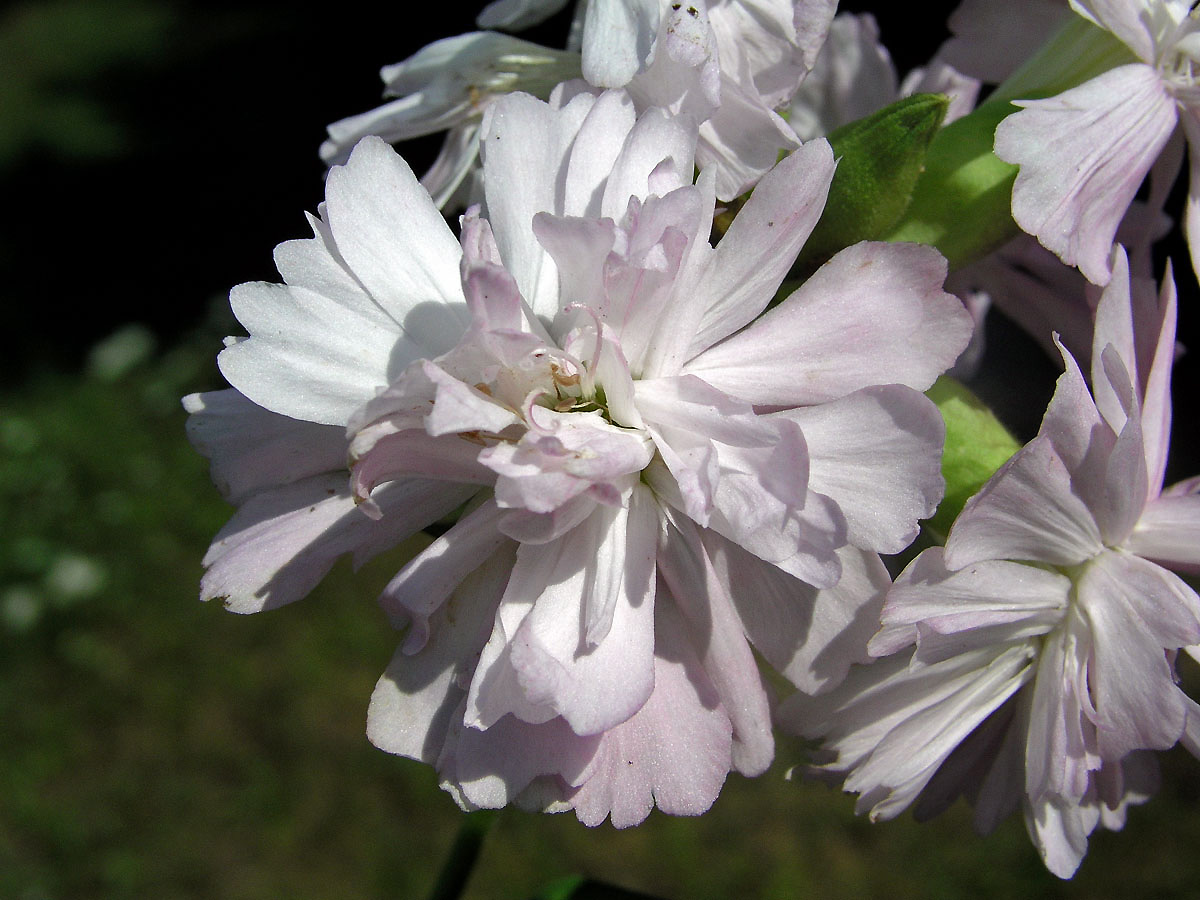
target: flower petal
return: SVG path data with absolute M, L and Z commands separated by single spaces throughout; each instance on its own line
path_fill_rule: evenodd
M 835 587 L 820 590 L 762 562 L 733 543 L 706 532 L 703 541 L 720 583 L 737 586 L 730 594 L 747 635 L 766 661 L 806 694 L 817 694 L 833 689 L 843 680 L 852 663 L 870 663 L 866 642 L 878 628 L 883 595 L 892 582 L 878 555 L 847 547 L 837 551 L 843 572 Z
M 357 146 L 345 166 L 331 169 L 327 182 L 327 221 L 346 264 L 384 312 L 413 340 L 427 351 L 425 356 L 435 356 L 454 347 L 469 322 L 461 288 L 459 269 L 461 248 L 426 191 L 417 180 L 408 165 L 388 144 L 376 137 L 366 137 Z
M 237 505 L 259 490 L 280 486 L 310 476 L 345 469 L 347 442 L 344 429 L 334 426 L 324 426 L 279 415 L 257 406 L 234 389 L 187 395 L 182 401 L 188 413 L 187 434 L 194 447 L 211 461 L 211 477 L 226 500 Z
M 945 484 L 939 467 L 944 434 L 944 424 L 934 405 L 921 394 L 898 384 L 866 388 L 832 402 L 774 414 L 799 424 L 808 448 L 809 488 L 834 500 L 847 520 L 847 540 L 854 546 L 882 553 L 897 553 L 909 545 L 919 530 L 918 520 L 931 516 L 942 497 Z
M 387 752 L 435 764 L 440 757 L 455 713 L 461 718 L 461 704 L 466 694 L 461 685 L 469 673 L 469 666 L 488 638 L 493 613 L 503 591 L 504 579 L 513 562 L 513 550 L 492 554 L 456 588 L 453 602 L 430 612 L 432 626 L 424 630 L 432 637 L 415 656 L 408 649 L 398 649 L 373 691 L 367 717 L 367 736 L 374 745 Z
M 767 691 L 731 599 L 731 583 L 720 579 L 702 543 L 701 534 L 693 523 L 672 515 L 673 525 L 660 552 L 660 577 L 668 592 L 665 600 L 672 601 L 685 618 L 679 624 L 700 652 L 700 660 L 719 697 L 733 728 L 732 765 L 743 774 L 751 777 L 765 771 L 773 760 L 774 746 Z M 758 566 L 769 568 L 767 564 L 757 561 Z
M 692 357 L 749 323 L 765 309 L 822 213 L 835 166 L 832 151 L 824 139 L 810 142 L 778 163 L 762 180 L 711 255 L 697 302 L 702 315 L 686 354 Z M 660 364 L 656 374 L 675 374 Z
M 675 815 L 700 815 L 713 804 L 731 767 L 729 719 L 685 635 L 689 627 L 670 603 L 661 603 L 656 612 L 654 690 L 644 705 L 628 720 L 605 732 L 585 779 L 570 799 L 580 821 L 589 826 L 599 825 L 607 815 L 616 829 L 639 824 L 655 804 L 664 812 Z
M 1125 545 L 1129 551 L 1143 557 L 1156 560 L 1187 573 L 1200 573 L 1200 495 L 1192 493 L 1179 495 L 1165 494 L 1148 504 Z
M 1177 124 L 1176 107 L 1157 72 L 1148 65 L 1134 64 L 1114 68 L 1077 87 L 1049 99 L 1019 102 L 1024 109 L 1006 118 L 996 130 L 995 152 L 1002 160 L 1021 166 L 1013 191 L 1013 215 L 1019 225 L 1069 265 L 1076 265 L 1091 282 L 1105 285 L 1110 278 L 1109 253 L 1118 226 L 1140 184 Z
M 393 618 L 408 622 L 410 630 L 401 650 L 406 654 L 413 654 L 423 649 L 430 634 L 430 619 L 465 579 L 490 559 L 501 547 L 512 544 L 497 528 L 502 512 L 493 502 L 488 501 L 459 519 L 452 527 L 406 564 L 387 584 L 380 597 L 380 604 Z
M 948 568 L 959 569 L 981 560 L 996 559 L 1028 560 L 1059 565 L 1074 565 L 1091 558 L 1103 549 L 1098 526 L 1082 500 L 1072 492 L 1070 473 L 1046 436 L 1040 436 L 1025 446 L 1002 467 L 967 504 L 952 527 L 946 545 L 945 558 Z
M 1098 751 L 1105 760 L 1117 760 L 1136 749 L 1166 749 L 1178 741 L 1184 729 L 1186 714 L 1183 699 L 1163 651 L 1200 642 L 1200 600 L 1179 582 L 1163 570 L 1135 558 L 1106 552 L 1085 570 L 1077 589 L 1081 606 L 1090 620 L 1094 644 L 1094 660 L 1088 670 L 1088 681 L 1095 700 Z M 1190 593 L 1190 609 L 1178 601 Z
M 522 545 L 494 631 L 476 672 L 468 704 L 468 726 L 489 728 L 508 711 L 534 723 L 560 714 L 578 734 L 597 734 L 629 718 L 647 700 L 653 685 L 653 650 L 654 564 L 658 527 L 656 502 L 644 488 L 633 491 L 629 509 L 599 506 L 585 522 L 551 545 Z
M 880 619 L 885 627 L 869 643 L 871 655 L 882 656 L 897 652 L 916 638 L 923 650 L 927 634 L 959 636 L 959 653 L 982 641 L 996 643 L 1045 633 L 1058 624 L 1067 606 L 1072 583 L 1066 576 L 1037 567 L 1004 560 L 982 560 L 955 572 L 946 568 L 942 548 L 932 548 L 922 552 L 897 578 L 888 593 Z
M 476 19 L 477 26 L 482 29 L 497 29 L 520 31 L 537 25 L 554 15 L 566 6 L 567 0 L 492 0 L 478 15 Z
M 960 301 L 942 290 L 947 264 L 936 250 L 922 245 L 863 242 L 839 252 L 784 302 L 735 335 L 693 358 L 683 372 L 696 374 L 719 389 L 756 404 L 796 406 L 827 402 L 869 385 L 898 383 L 923 391 L 952 364 L 970 340 L 974 323 Z
M 300 599 L 315 587 L 341 555 L 353 552 L 359 562 L 391 547 L 407 536 L 452 511 L 478 489 L 472 486 L 454 486 L 417 479 L 395 482 L 376 492 L 375 500 L 383 514 L 378 520 L 365 515 L 349 492 L 345 474 L 320 475 L 251 496 L 218 534 L 203 561 L 208 570 L 201 582 L 201 599 L 221 599 L 232 612 L 247 613 L 274 608 Z

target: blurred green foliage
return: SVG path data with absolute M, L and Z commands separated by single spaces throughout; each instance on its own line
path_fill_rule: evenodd
M 16 159 L 22 152 L 39 149 L 67 158 L 111 157 L 127 148 L 127 134 L 119 121 L 111 115 L 98 77 L 117 68 L 135 71 L 160 55 L 167 31 L 177 18 L 171 4 L 149 0 L 57 0 L 19 3 L 0 13 L 0 169 Z

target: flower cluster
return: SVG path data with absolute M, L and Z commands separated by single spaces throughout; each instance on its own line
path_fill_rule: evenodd
M 1113 828 L 1154 790 L 1154 749 L 1200 746 L 1200 710 L 1175 683 L 1175 656 L 1200 644 L 1200 599 L 1175 571 L 1200 570 L 1200 501 L 1194 480 L 1165 489 L 1177 302 L 1169 269 L 1158 291 L 1149 267 L 1174 154 L 1159 166 L 1147 209 L 1129 203 L 1178 119 L 1191 134 L 1195 17 L 1174 0 L 1030 6 L 1029 15 L 1065 23 L 1055 42 L 1098 48 L 1074 68 L 1035 52 L 1015 75 L 975 46 L 1005 4 L 967 0 L 941 55 L 900 82 L 870 16 L 838 15 L 833 0 L 594 0 L 580 7 L 567 49 L 548 49 L 506 34 L 556 14 L 565 2 L 501 0 L 480 12 L 480 31 L 442 40 L 383 72 L 390 103 L 329 127 L 326 201 L 309 220 L 314 237 L 279 244 L 274 255 L 282 282 L 238 285 L 230 303 L 247 336 L 229 338 L 218 362 L 230 389 L 185 397 L 191 437 L 236 511 L 206 555 L 202 595 L 246 614 L 304 598 L 344 554 L 360 563 L 427 529 L 430 542 L 396 572 L 379 599 L 401 643 L 370 699 L 367 734 L 380 749 L 427 762 L 464 810 L 518 805 L 626 827 L 659 810 L 692 816 L 710 808 L 730 771 L 755 777 L 772 764 L 775 726 L 823 741 L 824 773 L 842 775 L 873 818 L 890 818 L 914 802 L 930 813 L 965 794 L 985 830 L 1018 806 L 1051 872 L 1069 877 L 1097 824 Z M 969 455 L 981 436 L 952 432 L 926 391 L 982 340 L 977 321 L 992 298 L 1060 356 L 1065 369 L 1037 436 L 996 471 L 957 515 L 944 503 L 943 445 Z M 900 159 L 915 175 L 946 141 L 1004 103 L 992 163 L 1018 165 L 1010 217 L 979 227 L 1014 239 L 993 255 L 984 248 L 952 278 L 937 246 L 891 239 L 928 186 L 899 177 L 854 187 L 894 216 L 852 216 L 844 185 L 863 154 Z M 389 142 L 446 130 L 443 154 L 420 181 Z M 935 109 L 925 145 L 888 130 L 892 118 Z M 903 554 L 924 531 L 925 547 L 893 581 L 881 556 Z M 796 689 L 779 705 L 762 668 L 771 667 Z M 977 113 L 980 80 L 1007 78 Z M 921 525 L 936 512 L 953 525 L 945 532 Z

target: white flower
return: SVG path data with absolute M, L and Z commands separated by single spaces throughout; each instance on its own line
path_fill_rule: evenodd
M 872 655 L 887 658 L 857 671 L 826 697 L 791 700 L 784 719 L 807 736 L 823 735 L 836 757 L 827 768 L 848 773 L 846 788 L 860 793 L 859 807 L 882 819 L 895 816 L 922 794 L 921 814 L 936 813 L 961 793 L 972 799 L 982 831 L 1020 804 L 1032 839 L 1052 872 L 1069 878 L 1086 852 L 1087 836 L 1098 824 L 1119 829 L 1125 804 L 1144 801 L 1152 787 L 1154 762 L 1139 751 L 1164 749 L 1200 733 L 1200 711 L 1175 684 L 1172 662 L 1176 650 L 1200 642 L 1200 597 L 1160 563 L 1190 570 L 1200 562 L 1200 502 L 1191 485 L 1161 493 L 1170 421 L 1169 374 L 1174 353 L 1175 295 L 1169 272 L 1161 298 L 1131 288 L 1124 252 L 1116 248 L 1111 281 L 1097 308 L 1090 393 L 1072 356 L 1062 349 L 1066 366 L 1037 438 L 1018 452 L 965 507 L 943 548 L 924 551 L 897 579 L 884 604 L 881 629 L 868 645 Z
M 509 95 L 490 106 L 482 131 L 487 216 L 469 210 L 458 242 L 402 160 L 382 140 L 366 138 L 330 177 L 314 239 L 281 244 L 275 255 L 286 285 L 243 284 L 230 299 L 250 338 L 230 341 L 219 361 L 235 391 L 189 397 L 194 436 L 243 505 L 210 549 L 202 592 L 246 613 L 301 598 L 344 552 L 364 559 L 459 509 L 456 523 L 400 571 L 384 591 L 383 606 L 409 633 L 372 698 L 367 732 L 379 747 L 430 762 L 464 807 L 573 808 L 584 823 L 636 824 L 652 807 L 693 815 L 709 807 L 729 770 L 760 774 L 774 754 L 767 697 L 749 642 L 798 683 L 835 684 L 855 655 L 818 659 L 807 647 L 859 632 L 886 578 L 875 551 L 903 548 L 940 498 L 941 417 L 920 392 L 954 359 L 971 332 L 966 312 L 940 288 L 946 266 L 935 251 L 914 245 L 861 244 L 838 256 L 777 308 L 759 319 L 820 214 L 835 162 L 826 142 L 812 142 L 772 169 L 715 249 L 709 243 L 714 204 L 711 175 L 693 183 L 696 126 L 654 109 L 638 118 L 627 94 L 557 91 L 549 105 L 526 95 Z M 731 582 L 758 587 L 733 596 Z
M 505 92 L 524 91 L 546 98 L 554 85 L 582 75 L 593 87 L 627 89 L 641 111 L 656 107 L 691 116 L 700 126 L 696 163 L 714 170 L 716 196 L 728 201 L 750 189 L 777 161 L 781 152 L 797 149 L 801 141 L 775 110 L 786 105 L 815 59 L 836 8 L 834 0 L 721 0 L 683 4 L 662 0 L 594 0 L 579 9 L 577 44 L 567 51 L 555 51 L 492 32 L 466 34 L 434 43 L 404 62 L 381 71 L 388 93 L 400 98 L 380 108 L 332 124 L 321 154 L 328 163 L 342 162 L 357 139 L 372 133 L 393 142 L 450 128 L 442 154 L 423 180 L 441 207 L 450 204 L 475 165 L 479 121 L 488 103 Z M 480 27 L 523 27 L 557 11 L 563 4 L 522 1 L 490 4 L 479 17 Z
M 1139 187 L 1181 120 L 1192 147 L 1200 136 L 1200 91 L 1196 71 L 1200 55 L 1200 21 L 1184 0 L 1071 0 L 1074 11 L 1119 39 L 1131 55 L 1130 61 L 1048 99 L 1015 101 L 1024 109 L 1006 118 L 996 130 L 996 156 L 1021 167 L 1014 186 L 1012 212 L 1018 224 L 1069 265 L 1075 265 L 1092 282 L 1103 286 L 1110 279 L 1109 254 L 1116 230 Z M 1197 258 L 1200 206 L 1197 152 L 1191 150 L 1192 184 L 1185 222 L 1193 259 Z M 1176 153 L 1166 153 L 1167 180 L 1173 179 L 1179 159 Z
M 398 98 L 370 111 L 328 125 L 328 138 L 320 148 L 321 157 L 328 165 L 344 164 L 355 144 L 364 136 L 375 135 L 393 143 L 443 131 L 448 132 L 439 157 L 421 180 L 439 207 L 450 206 L 457 195 L 472 198 L 477 191 L 469 179 L 477 166 L 479 125 L 485 107 L 497 96 L 518 90 L 546 98 L 557 84 L 579 76 L 579 55 L 550 49 L 495 32 L 474 32 L 440 40 L 421 49 L 409 59 L 381 69 L 386 95 Z

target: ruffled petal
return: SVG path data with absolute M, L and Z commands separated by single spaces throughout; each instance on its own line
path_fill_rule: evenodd
M 411 560 L 391 579 L 380 596 L 381 607 L 395 620 L 408 623 L 409 632 L 401 648 L 405 654 L 413 654 L 423 649 L 430 634 L 430 618 L 458 588 L 461 583 L 503 547 L 512 543 L 499 531 L 498 524 L 503 511 L 489 500 L 460 518 L 452 527 Z
M 1069 0 L 1073 10 L 1107 31 L 1111 32 L 1135 52 L 1142 62 L 1155 63 L 1157 41 L 1151 30 L 1151 24 L 1158 17 L 1156 7 L 1166 7 L 1172 0 L 1166 3 L 1149 0 Z M 1187 9 L 1187 5 L 1174 0 L 1181 13 Z
M 533 231 L 533 217 L 538 212 L 563 213 L 557 189 L 567 150 L 597 99 L 588 92 L 575 95 L 559 110 L 527 94 L 510 94 L 500 98 L 485 112 L 480 141 L 481 153 L 484 164 L 487 214 L 505 266 L 515 279 L 521 293 L 535 314 L 548 321 L 553 319 L 559 307 L 558 274 L 553 261 L 537 241 Z M 633 120 L 611 101 L 603 107 L 609 111 L 608 121 L 617 129 L 631 125 Z
M 361 140 L 345 166 L 332 169 L 327 180 L 327 221 L 346 264 L 384 312 L 431 357 L 451 349 L 469 324 L 461 288 L 459 269 L 461 248 L 425 190 L 405 162 L 389 145 L 375 136 Z
M 633 492 L 629 510 L 598 506 L 588 520 L 551 545 L 522 545 L 489 644 L 485 649 L 470 689 L 467 725 L 488 729 L 507 712 L 534 723 L 561 715 L 578 734 L 597 734 L 629 718 L 647 699 L 653 685 L 653 649 L 654 563 L 658 524 L 655 502 L 643 488 Z
M 277 414 L 320 424 L 345 426 L 352 413 L 389 380 L 397 349 L 401 367 L 409 361 L 400 328 L 378 308 L 366 294 L 359 293 L 353 306 L 305 288 L 259 282 L 239 285 L 231 291 L 230 300 L 234 313 L 252 337 L 229 344 L 218 356 L 218 366 L 229 383 L 256 404 Z
M 910 544 L 919 530 L 918 520 L 931 516 L 942 497 L 945 483 L 940 470 L 940 455 L 944 438 L 944 424 L 934 405 L 921 394 L 898 384 L 866 388 L 835 401 L 776 414 L 800 425 L 808 448 L 809 488 L 834 500 L 847 520 L 847 540 L 854 546 L 882 553 L 898 553 Z
M 628 720 L 606 732 L 579 788 L 569 797 L 580 821 L 594 827 L 608 817 L 616 829 L 639 824 L 656 804 L 665 813 L 677 815 L 698 815 L 706 811 L 715 800 L 731 767 L 731 725 L 718 695 L 685 635 L 689 627 L 670 603 L 662 603 L 657 612 L 654 669 L 654 690 L 645 704 Z
M 1184 729 L 1186 714 L 1183 701 L 1164 651 L 1200 642 L 1200 606 L 1194 593 L 1184 587 L 1191 600 L 1190 609 L 1179 602 L 1185 595 L 1177 581 L 1163 570 L 1134 557 L 1105 553 L 1086 569 L 1077 587 L 1081 607 L 1090 621 L 1094 645 L 1094 661 L 1088 671 L 1088 682 L 1095 700 L 1098 751 L 1105 760 L 1115 760 L 1136 749 L 1166 749 L 1178 741 Z
M 1070 474 L 1047 436 L 1040 436 L 1028 444 L 1002 467 L 967 504 L 953 526 L 946 543 L 945 560 L 950 569 L 959 569 L 981 560 L 996 559 L 1026 560 L 1061 565 L 1074 565 L 1091 558 L 1103 549 L 1099 528 L 1084 502 L 1073 492 Z
M 712 253 L 706 275 L 699 288 L 703 292 L 696 301 L 703 316 L 695 329 L 687 355 L 694 356 L 755 319 L 766 307 L 819 218 L 824 206 L 835 165 L 832 152 L 826 140 L 812 141 L 786 158 L 767 174 Z M 660 374 L 674 374 L 661 362 L 656 371 Z
M 211 461 L 211 477 L 225 499 L 238 505 L 252 494 L 310 476 L 344 470 L 348 445 L 344 429 L 334 426 L 324 426 L 279 415 L 257 406 L 234 389 L 187 395 L 182 402 L 188 414 L 187 434 L 192 445 Z
M 451 717 L 451 730 L 437 768 L 444 784 L 466 809 L 500 808 L 520 801 L 523 793 L 539 780 L 548 777 L 559 780 L 556 794 L 564 799 L 568 791 L 565 785 L 580 780 L 589 769 L 599 747 L 601 735 L 580 736 L 561 718 L 553 718 L 544 723 L 531 724 L 509 714 L 484 731 L 462 723 L 461 706 Z
M 505 578 L 515 556 L 511 549 L 482 559 L 481 565 L 458 586 L 452 603 L 431 612 L 431 624 L 425 631 L 431 638 L 416 655 L 399 648 L 374 688 L 367 714 L 367 737 L 381 750 L 434 764 L 440 758 L 456 712 L 461 721 L 461 705 L 466 693 L 462 685 L 470 675 L 470 665 L 487 640 L 494 611 L 502 593 Z
M 848 774 L 844 789 L 860 793 L 856 811 L 870 811 L 872 820 L 895 817 L 912 802 L 959 743 L 1031 677 L 1030 651 L 1022 646 L 975 650 L 929 666 L 911 666 L 903 653 L 851 671 L 841 686 L 814 698 L 794 694 L 781 707 L 777 718 L 785 729 L 809 738 L 825 737 L 825 745 L 837 755 L 823 770 Z
M 1058 624 L 1067 608 L 1072 583 L 1065 576 L 1041 568 L 1003 560 L 982 560 L 956 572 L 945 568 L 943 548 L 932 548 L 921 553 L 897 578 L 887 595 L 881 618 L 884 627 L 869 643 L 871 655 L 882 656 L 894 653 L 916 640 L 919 645 L 918 659 L 930 661 L 925 652 L 931 637 L 955 635 L 957 639 L 953 646 L 940 645 L 939 652 L 947 656 L 980 646 L 1042 635 Z
M 835 587 L 820 590 L 762 562 L 735 544 L 709 532 L 704 535 L 705 548 L 721 583 L 737 586 L 730 594 L 748 638 L 769 664 L 805 693 L 816 694 L 831 690 L 841 682 L 853 663 L 870 663 L 866 642 L 878 628 L 883 596 L 892 581 L 878 555 L 847 547 L 837 551 L 843 573 Z
M 667 588 L 666 600 L 674 603 L 685 619 L 679 624 L 685 629 L 692 645 L 698 648 L 700 661 L 716 691 L 733 728 L 732 766 L 744 775 L 755 776 L 765 771 L 773 760 L 774 746 L 767 690 L 731 599 L 730 582 L 721 580 L 706 551 L 695 525 L 678 517 L 671 517 L 672 524 L 659 555 L 660 582 Z M 769 567 L 760 561 L 758 566 Z
M 1200 573 L 1200 493 L 1176 494 L 1168 493 L 1149 503 L 1124 546 L 1127 550 L 1140 556 L 1156 560 L 1186 573 Z

